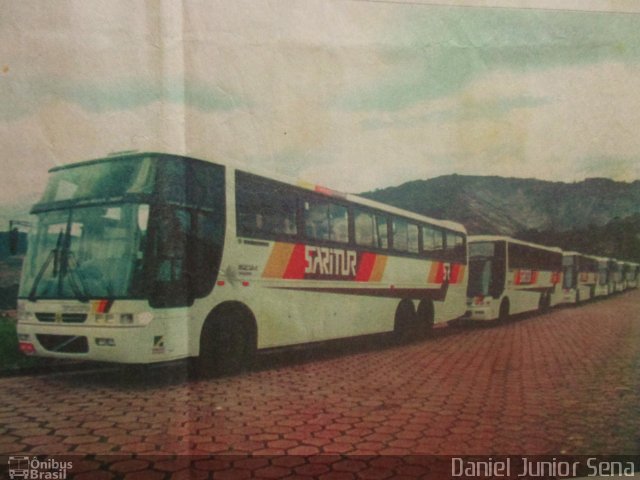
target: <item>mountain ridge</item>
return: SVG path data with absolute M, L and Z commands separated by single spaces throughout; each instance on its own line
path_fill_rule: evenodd
M 572 183 L 496 176 L 472 176 L 452 174 L 424 180 L 414 180 L 397 186 L 361 193 L 361 196 L 436 218 L 452 220 L 465 224 L 470 234 L 496 234 L 513 235 L 520 231 L 535 229 L 540 230 L 566 231 L 574 229 L 583 229 L 591 225 L 601 226 L 617 217 L 621 218 L 640 213 L 640 180 L 625 182 L 599 177 L 595 177 Z

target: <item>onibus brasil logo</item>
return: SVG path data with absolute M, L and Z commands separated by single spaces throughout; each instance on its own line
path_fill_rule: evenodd
M 22 456 L 10 456 L 8 459 L 8 471 L 10 479 L 56 480 L 63 480 L 67 479 L 67 474 L 72 468 L 72 462 L 68 461 L 59 461 L 49 458 L 43 460 L 36 457 Z

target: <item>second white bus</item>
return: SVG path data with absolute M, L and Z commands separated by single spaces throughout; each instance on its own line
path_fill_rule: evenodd
M 511 315 L 538 310 L 544 310 L 561 302 L 561 291 L 559 286 L 561 278 L 562 262 L 562 251 L 558 248 L 539 245 L 502 236 L 469 236 L 469 276 L 467 296 L 467 310 L 465 317 L 475 320 L 507 320 Z

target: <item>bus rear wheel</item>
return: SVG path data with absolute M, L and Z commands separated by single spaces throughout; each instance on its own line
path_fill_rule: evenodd
M 410 299 L 404 299 L 399 303 L 395 313 L 394 326 L 394 334 L 397 340 L 405 341 L 411 338 L 412 334 L 415 330 L 417 322 L 416 313 L 413 303 Z
M 418 306 L 417 312 L 417 316 L 418 328 L 420 332 L 426 335 L 430 335 L 432 332 L 434 324 L 434 306 L 432 300 L 422 300 Z
M 550 293 L 548 292 L 543 292 L 541 296 L 539 303 L 539 310 L 542 314 L 543 313 L 548 311 L 550 307 Z
M 255 333 L 250 320 L 244 312 L 238 311 L 231 311 L 208 318 L 205 322 L 200 338 L 200 353 L 196 360 L 196 374 L 201 377 L 217 375 L 235 374 L 249 367 L 254 356 L 256 348 Z

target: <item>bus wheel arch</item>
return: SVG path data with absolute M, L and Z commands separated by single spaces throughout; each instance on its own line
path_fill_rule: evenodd
M 257 322 L 251 309 L 241 302 L 223 302 L 217 306 L 209 313 L 202 326 L 199 343 L 199 354 L 196 360 L 196 370 L 199 375 L 222 374 L 236 373 L 248 367 L 252 360 L 257 349 Z

